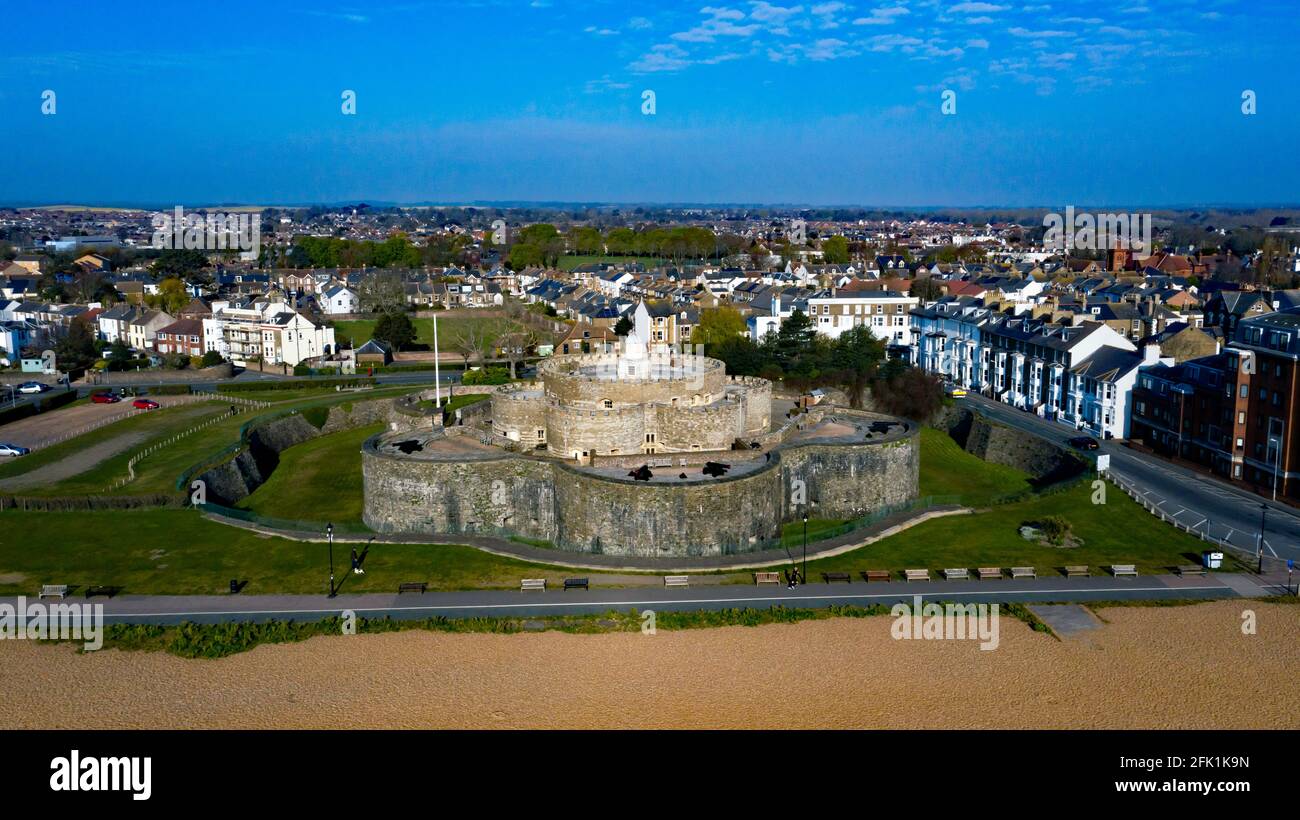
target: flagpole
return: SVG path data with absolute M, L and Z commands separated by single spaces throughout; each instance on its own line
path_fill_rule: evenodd
M 437 326 L 437 314 L 435 310 L 433 317 L 434 350 L 435 356 L 435 406 L 441 409 L 440 371 L 439 368 L 439 352 Z

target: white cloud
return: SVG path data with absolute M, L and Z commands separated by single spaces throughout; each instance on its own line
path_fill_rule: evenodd
M 999 12 L 1007 10 L 1010 6 L 999 5 L 983 2 L 962 2 L 952 7 L 949 11 L 953 13 L 976 13 L 974 14 Z

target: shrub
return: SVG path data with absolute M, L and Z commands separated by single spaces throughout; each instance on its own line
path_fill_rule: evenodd
M 1038 530 L 1048 542 L 1058 545 L 1063 544 L 1066 538 L 1070 534 L 1071 526 L 1067 520 L 1061 516 L 1051 515 L 1038 520 L 1024 522 L 1023 525 L 1032 527 Z
M 504 384 L 510 381 L 509 370 L 504 367 L 488 367 L 476 371 L 472 370 L 465 373 L 462 380 L 463 385 L 497 385 Z

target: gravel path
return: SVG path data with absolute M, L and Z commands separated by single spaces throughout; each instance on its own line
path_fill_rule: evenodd
M 50 485 L 88 471 L 103 462 L 147 440 L 151 435 L 145 430 L 117 436 L 76 452 L 68 457 L 20 475 L 0 480 L 0 491 L 14 492 L 37 486 Z
M 975 641 L 893 640 L 890 616 L 758 627 L 588 635 L 551 632 L 510 635 L 410 633 L 312 639 L 302 644 L 268 646 L 222 660 L 189 661 L 160 653 L 104 651 L 79 655 L 71 646 L 0 640 L 0 728 L 349 728 L 353 727 L 468 728 L 816 728 L 990 728 L 1300 728 L 1294 680 L 1300 649 L 1300 607 L 1242 601 L 1175 607 L 1103 609 L 1106 624 L 1083 637 L 1057 640 L 1004 616 L 999 649 L 982 652 Z M 1242 635 L 1244 609 L 1258 614 L 1258 634 Z

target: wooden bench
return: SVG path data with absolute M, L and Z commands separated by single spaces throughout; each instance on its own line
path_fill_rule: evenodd
M 943 573 L 946 580 L 969 580 L 969 573 L 967 568 L 944 568 Z
M 754 572 L 754 581 L 756 585 L 767 583 L 775 584 L 779 585 L 782 581 L 780 572 Z
M 1011 579 L 1024 578 L 1036 578 L 1036 570 L 1032 567 L 1010 567 Z
M 49 597 L 62 599 L 66 597 L 69 588 L 68 585 L 43 585 L 38 596 L 38 600 Z
M 1085 565 L 1068 566 L 1068 565 L 1064 567 L 1065 573 L 1067 577 L 1090 577 L 1089 567 Z
M 526 578 L 521 580 L 521 591 L 545 591 L 546 587 L 546 578 Z
M 1112 575 L 1116 577 L 1123 576 L 1128 576 L 1137 577 L 1138 573 L 1135 565 L 1128 564 L 1130 565 L 1111 565 L 1111 569 Z
M 1176 568 L 1177 573 L 1181 576 L 1192 575 L 1199 575 L 1203 576 L 1207 574 L 1206 568 L 1202 565 L 1192 564 L 1194 565 L 1181 565 Z
M 664 583 L 665 587 L 685 587 L 689 586 L 688 576 L 684 575 L 671 575 L 664 577 Z
M 847 572 L 823 572 L 821 574 L 825 583 L 830 583 L 840 581 L 847 583 L 851 583 L 851 574 Z
M 979 567 L 977 571 L 979 579 L 984 580 L 1001 579 L 1004 575 L 1001 567 Z
M 104 585 L 93 585 L 87 587 L 84 594 L 87 599 L 97 595 L 103 595 L 111 599 L 117 593 L 117 588 L 112 586 Z
M 880 581 L 888 582 L 892 579 L 890 572 L 885 570 L 867 570 L 860 573 L 865 582 Z
M 566 590 L 573 588 L 580 588 L 589 590 L 589 578 L 566 578 L 563 585 L 563 589 Z
M 930 581 L 929 569 L 905 569 L 903 572 L 907 581 Z
M 423 594 L 427 591 L 427 582 L 403 582 L 399 584 L 398 595 L 408 592 L 415 592 Z

